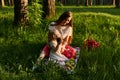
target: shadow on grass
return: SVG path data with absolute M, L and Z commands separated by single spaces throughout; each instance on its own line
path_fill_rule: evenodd
M 32 68 L 33 64 L 33 62 L 35 62 L 39 55 L 40 51 L 41 49 L 42 51 L 42 46 L 45 46 L 43 45 L 45 44 L 41 43 L 36 44 L 23 41 L 24 42 L 22 42 L 17 45 L 10 44 L 8 45 L 2 46 L 4 45 L 0 46 L 0 62 L 1 66 L 2 66 L 6 69 L 4 70 L 15 72 L 19 70 L 19 66 L 23 66 L 22 67 L 23 70 L 27 68 L 30 69 Z

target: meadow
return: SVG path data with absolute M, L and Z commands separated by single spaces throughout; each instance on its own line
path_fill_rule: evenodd
M 57 6 L 56 12 L 56 16 L 51 19 L 43 20 L 42 19 L 41 24 L 40 24 L 36 26 L 30 25 L 30 27 L 24 28 L 23 26 L 17 27 L 13 27 L 13 22 L 14 14 L 13 7 L 5 7 L 4 9 L 0 9 L 0 80 L 118 80 L 120 79 L 119 74 L 120 76 L 120 9 L 118 8 L 114 8 L 114 6 L 93 6 L 89 7 L 81 6 L 78 7 L 74 6 L 63 6 L 61 7 Z M 73 74 L 72 75 L 68 74 L 60 68 L 52 63 L 47 65 L 41 63 L 40 67 L 38 71 L 32 71 L 32 67 L 34 63 L 37 59 L 41 50 L 46 43 L 47 41 L 48 25 L 53 21 L 57 19 L 62 12 L 67 11 L 65 10 L 69 10 L 73 12 L 73 20 L 74 30 L 72 46 L 75 47 L 79 46 L 81 50 L 80 57 L 80 58 Z M 84 41 L 88 38 L 89 34 L 92 34 L 92 38 L 101 44 L 100 45 L 99 47 L 88 52 L 88 51 L 84 46 Z

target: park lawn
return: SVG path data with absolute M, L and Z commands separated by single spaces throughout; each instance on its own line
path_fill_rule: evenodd
M 6 7 L 4 11 L 0 9 L 0 26 L 1 24 L 0 31 L 0 55 L 1 53 L 0 60 L 0 79 L 3 80 L 22 80 L 20 79 L 29 80 L 69 80 L 118 80 L 120 77 L 119 78 L 120 72 L 120 50 L 119 52 L 120 46 L 120 10 L 117 8 L 112 7 L 114 6 L 104 6 L 106 7 L 100 6 L 89 7 L 79 6 L 63 6 L 61 7 L 57 7 L 56 11 L 56 15 L 53 19 L 49 20 L 42 20 L 40 25 L 27 28 L 22 27 L 13 27 L 12 22 L 13 24 L 13 8 Z M 79 61 L 75 70 L 74 74 L 70 75 L 65 72 L 57 66 L 53 64 L 49 64 L 48 66 L 42 64 L 37 72 L 32 72 L 32 67 L 44 45 L 46 44 L 47 40 L 47 32 L 48 26 L 50 22 L 56 20 L 60 14 L 67 10 L 69 10 L 73 12 L 73 16 L 74 20 L 73 22 L 74 26 L 73 42 L 71 45 L 74 47 L 78 46 L 81 48 L 81 52 Z M 93 51 L 88 52 L 88 51 L 84 46 L 84 41 L 88 38 L 89 34 L 92 34 L 93 39 L 100 43 L 100 47 L 92 50 Z

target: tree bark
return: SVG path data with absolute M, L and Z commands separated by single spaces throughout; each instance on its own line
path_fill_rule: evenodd
M 79 6 L 80 2 L 80 0 L 77 0 L 76 3 L 77 6 Z
M 14 0 L 14 25 L 28 25 L 28 14 L 27 16 L 28 12 L 28 0 Z
M 112 0 L 112 5 L 115 5 L 115 0 Z
M 66 0 L 63 0 L 65 6 L 66 3 Z
M 14 0 L 11 0 L 11 6 L 15 5 L 14 4 Z
M 92 2 L 93 4 L 92 0 L 90 0 L 90 6 L 92 6 Z
M 2 8 L 6 5 L 5 4 L 4 0 L 2 0 L 0 1 L 0 5 Z
M 66 0 L 61 0 L 62 4 L 65 5 L 66 4 Z
M 96 0 L 96 4 L 99 5 L 100 5 L 100 0 Z
M 115 0 L 115 4 L 117 8 L 120 8 L 120 0 Z
M 11 4 L 10 0 L 8 0 L 8 5 L 11 6 Z
M 9 6 L 13 6 L 14 4 L 14 0 L 8 0 L 8 4 Z
M 88 6 L 88 0 L 86 0 L 85 5 L 86 6 Z
M 53 18 L 51 17 L 55 16 L 55 0 L 43 0 L 43 9 L 42 7 L 43 11 L 42 17 L 45 18 Z

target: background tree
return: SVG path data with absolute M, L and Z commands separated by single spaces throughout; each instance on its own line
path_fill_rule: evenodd
M 93 4 L 92 0 L 90 0 L 90 6 L 92 6 L 92 2 Z
M 8 0 L 8 4 L 9 6 L 13 6 L 14 4 L 14 0 Z
M 5 5 L 4 0 L 0 0 L 0 6 L 3 8 Z
M 28 12 L 28 0 L 14 0 L 14 25 L 20 25 L 18 24 L 23 25 L 27 25 L 28 23 L 28 14 L 27 16 Z
M 115 0 L 115 4 L 118 9 L 120 6 L 120 0 Z
M 66 4 L 66 0 L 61 0 L 64 5 Z
M 100 0 L 96 0 L 96 4 L 99 5 L 100 5 Z
M 43 0 L 43 8 L 42 6 L 43 12 L 42 17 L 45 18 L 50 18 L 54 16 L 55 16 L 55 0 Z
M 86 0 L 85 5 L 88 6 L 88 0 Z
M 115 5 L 115 0 L 112 0 L 112 5 Z
M 80 0 L 76 0 L 76 5 L 78 6 L 80 4 Z

